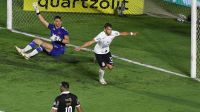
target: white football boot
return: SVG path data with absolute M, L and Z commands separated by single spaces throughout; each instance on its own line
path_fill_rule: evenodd
M 100 78 L 102 79 L 99 79 L 99 81 L 102 85 L 106 85 L 107 83 L 104 78 Z
M 20 47 L 15 46 L 16 49 L 21 56 L 23 52 L 22 53 L 22 49 L 18 48 Z
M 27 60 L 29 60 L 31 56 L 29 54 L 25 53 L 22 52 L 22 56 Z
M 102 85 L 106 85 L 107 83 L 103 77 L 99 74 L 99 81 Z

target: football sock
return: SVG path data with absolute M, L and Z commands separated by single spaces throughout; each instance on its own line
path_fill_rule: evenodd
M 99 69 L 99 77 L 100 79 L 104 78 L 104 75 L 105 71 L 101 69 Z
M 36 47 L 36 43 L 33 41 L 27 45 L 23 50 L 22 48 L 22 52 L 26 52 Z
M 37 48 L 27 55 L 29 55 L 31 57 L 43 51 L 44 48 L 41 46 Z

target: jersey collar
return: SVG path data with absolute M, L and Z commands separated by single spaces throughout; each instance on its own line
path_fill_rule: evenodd
M 60 94 L 69 94 L 71 92 L 69 91 L 65 91 Z
M 56 28 L 56 27 L 54 23 L 54 28 L 57 29 L 58 29 L 62 28 L 62 26 L 58 28 Z

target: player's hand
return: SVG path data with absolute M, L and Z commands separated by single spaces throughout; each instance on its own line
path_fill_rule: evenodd
M 59 36 L 53 35 L 50 37 L 51 42 L 52 41 L 62 41 L 62 40 Z
M 138 32 L 134 32 L 133 35 L 134 36 L 138 35 Z
M 138 32 L 131 32 L 131 36 L 135 36 L 138 35 Z
M 34 8 L 37 14 L 41 13 L 40 12 L 38 7 L 38 3 L 36 2 L 33 3 L 33 8 Z
M 80 51 L 81 49 L 82 48 L 78 47 L 74 49 L 76 51 Z

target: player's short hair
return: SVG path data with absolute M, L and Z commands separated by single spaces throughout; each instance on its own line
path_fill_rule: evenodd
M 56 19 L 58 19 L 62 20 L 60 16 L 56 16 L 55 15 L 54 20 Z
M 110 27 L 111 29 L 112 27 L 113 26 L 109 23 L 105 23 L 104 28 Z
M 60 86 L 66 88 L 64 89 L 69 89 L 69 83 L 65 81 L 62 81 L 60 85 Z

